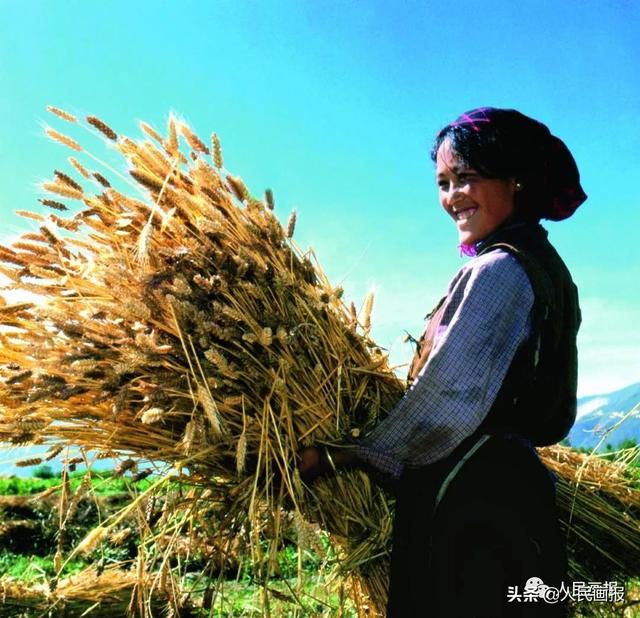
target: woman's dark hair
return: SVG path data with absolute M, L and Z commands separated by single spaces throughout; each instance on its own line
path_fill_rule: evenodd
M 432 160 L 436 162 L 438 150 L 444 141 L 448 140 L 456 156 L 463 164 L 476 170 L 480 175 L 490 178 L 515 178 L 523 188 L 515 194 L 514 217 L 538 221 L 541 217 L 540 205 L 543 200 L 548 199 L 546 150 L 552 137 L 547 126 L 512 109 L 478 108 L 461 116 L 441 130 L 436 137 L 431 153 Z

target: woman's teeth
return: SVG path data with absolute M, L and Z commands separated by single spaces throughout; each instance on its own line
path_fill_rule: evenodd
M 466 209 L 455 213 L 454 212 L 456 220 L 461 221 L 467 220 L 471 218 L 476 212 L 478 210 L 477 207 L 473 208 L 474 207 Z

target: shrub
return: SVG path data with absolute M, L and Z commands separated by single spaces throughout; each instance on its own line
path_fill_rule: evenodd
M 41 465 L 34 469 L 32 476 L 41 479 L 45 479 L 45 480 L 54 478 L 55 474 L 53 470 L 50 465 Z

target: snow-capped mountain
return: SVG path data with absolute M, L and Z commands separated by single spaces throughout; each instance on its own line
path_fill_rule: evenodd
M 614 448 L 626 439 L 633 439 L 640 444 L 640 405 L 636 411 L 629 414 L 632 409 L 640 403 L 640 383 L 636 383 L 610 393 L 579 398 L 578 403 L 577 420 L 569 435 L 569 440 L 572 447 L 580 447 L 593 448 L 599 445 L 599 450 L 610 444 Z M 617 423 L 621 423 L 616 428 L 612 429 Z

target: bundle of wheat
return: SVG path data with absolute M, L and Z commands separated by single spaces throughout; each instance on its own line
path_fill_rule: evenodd
M 295 454 L 303 444 L 336 441 L 375 422 L 402 395 L 402 385 L 389 370 L 385 356 L 368 337 L 369 315 L 360 316 L 341 302 L 342 289 L 332 287 L 313 262 L 290 241 L 296 217 L 292 216 L 285 231 L 273 214 L 273 197 L 268 191 L 263 202 L 253 199 L 240 179 L 223 170 L 218 137 L 212 136 L 213 167 L 204 160 L 210 151 L 185 124 L 170 118 L 167 140 L 143 123 L 142 128 L 153 139 L 137 143 L 116 134 L 101 121 L 89 116 L 87 123 L 101 132 L 129 162 L 129 179 L 114 171 L 119 181 L 109 181 L 73 156 L 69 161 L 81 177 L 59 170 L 43 188 L 59 197 L 40 201 L 61 214 L 69 208 L 60 198 L 78 199 L 85 205 L 72 215 L 22 213 L 39 223 L 39 228 L 0 250 L 1 272 L 17 287 L 37 295 L 41 301 L 0 306 L 0 320 L 8 329 L 2 336 L 2 374 L 0 438 L 13 443 L 50 442 L 52 451 L 44 459 L 58 455 L 60 445 L 69 444 L 107 456 L 170 462 L 185 470 L 190 482 L 224 487 L 236 517 L 226 517 L 235 527 L 237 518 L 246 519 L 255 560 L 268 562 L 272 550 L 263 550 L 262 534 L 277 536 L 282 512 L 292 508 L 303 522 L 302 486 L 294 470 Z M 49 137 L 88 157 L 77 140 L 47 128 Z M 117 182 L 143 191 L 137 200 L 115 188 Z M 180 151 L 180 133 L 192 148 L 189 159 Z M 98 196 L 86 192 L 87 180 L 98 184 Z M 371 488 L 378 504 L 386 505 L 378 488 Z M 71 115 L 51 109 L 70 123 L 79 124 Z
M 617 579 L 625 580 L 630 576 L 637 577 L 640 554 L 640 537 L 638 524 L 640 520 L 640 494 L 637 476 L 632 473 L 633 469 L 622 462 L 610 462 L 593 455 L 587 455 L 570 449 L 545 447 L 539 451 L 546 465 L 555 472 L 559 479 L 557 495 L 559 509 L 562 514 L 561 522 L 566 533 L 569 546 L 570 570 L 573 578 L 583 581 L 603 581 Z
M 113 568 L 107 569 L 100 573 L 94 569 L 89 568 L 76 575 L 60 580 L 54 588 L 46 584 L 27 584 L 19 580 L 8 578 L 0 578 L 0 593 L 3 607 L 14 616 L 56 615 L 73 616 L 83 616 L 91 612 L 105 618 L 123 618 L 131 608 L 132 592 L 139 581 L 135 573 Z M 149 606 L 149 610 L 156 613 L 162 610 L 163 605 L 156 599 Z M 174 602 L 170 607 L 178 607 Z M 172 615 L 180 615 L 177 610 Z
M 144 122 L 140 126 L 148 138 L 134 142 L 91 115 L 83 124 L 63 110 L 48 108 L 60 119 L 103 136 L 128 161 L 128 177 L 109 167 L 94 172 L 89 166 L 98 160 L 75 139 L 48 127 L 47 135 L 75 152 L 68 162 L 78 175 L 59 170 L 42 188 L 56 196 L 39 200 L 52 211 L 50 215 L 22 212 L 39 226 L 0 251 L 0 272 L 11 281 L 7 287 L 36 294 L 34 302 L 0 303 L 0 378 L 0 439 L 14 444 L 43 443 L 51 447 L 44 460 L 58 456 L 63 445 L 79 447 L 85 456 L 122 457 L 121 472 L 143 460 L 170 463 L 174 468 L 133 501 L 127 516 L 178 475 L 194 487 L 191 500 L 172 505 L 191 520 L 204 503 L 207 490 L 216 490 L 227 508 L 213 533 L 230 536 L 241 530 L 266 582 L 272 572 L 286 512 L 294 512 L 301 540 L 313 535 L 306 520 L 320 522 L 342 550 L 342 570 L 361 576 L 362 604 L 373 615 L 385 605 L 391 500 L 362 471 L 347 472 L 305 491 L 295 468 L 295 454 L 302 445 L 342 443 L 347 436 L 363 433 L 388 412 L 403 394 L 403 384 L 390 370 L 386 356 L 369 337 L 372 298 L 367 299 L 361 312 L 342 303 L 342 289 L 332 287 L 309 252 L 303 253 L 293 242 L 295 211 L 284 229 L 274 215 L 271 191 L 261 200 L 252 197 L 242 180 L 224 169 L 219 140 L 214 133 L 210 149 L 187 125 L 171 116 L 166 139 Z M 625 524 L 621 545 L 636 548 L 639 528 L 634 514 Z M 97 529 L 80 550 L 91 548 L 123 520 L 121 516 Z M 587 530 L 597 539 L 609 533 L 584 513 Z M 64 198 L 83 204 L 70 215 Z M 575 470 L 558 470 L 572 484 Z M 147 541 L 167 537 L 160 532 L 148 535 Z M 89 193 L 87 184 L 97 185 L 98 193 Z M 124 193 L 128 186 L 137 197 Z

